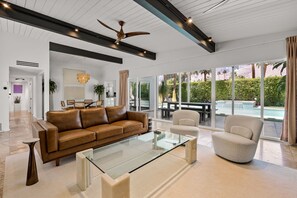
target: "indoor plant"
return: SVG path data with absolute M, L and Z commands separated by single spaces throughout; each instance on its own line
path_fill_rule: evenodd
M 94 93 L 98 95 L 98 100 L 101 100 L 101 97 L 104 92 L 104 88 L 105 90 L 104 85 L 100 84 L 96 84 L 98 85 L 94 85 Z
M 49 93 L 52 94 L 56 91 L 57 87 L 57 84 L 55 83 L 56 82 L 50 79 L 49 82 Z

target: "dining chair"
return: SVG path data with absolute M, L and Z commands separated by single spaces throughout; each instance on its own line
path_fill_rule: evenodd
M 85 108 L 85 103 L 83 102 L 75 102 L 74 104 L 74 108 L 77 109 L 81 109 Z
M 74 108 L 75 104 L 75 100 L 68 100 L 66 101 L 67 103 L 67 107 L 69 107 Z
M 90 106 L 93 102 L 93 100 L 91 99 L 85 99 L 84 102 L 85 107 L 90 107 Z
M 66 110 L 66 108 L 65 101 L 63 100 L 59 103 L 61 104 L 61 108 L 62 110 Z

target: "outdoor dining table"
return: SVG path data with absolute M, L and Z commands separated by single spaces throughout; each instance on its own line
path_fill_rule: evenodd
M 206 118 L 206 114 L 209 114 L 209 118 L 211 114 L 211 103 L 206 103 L 200 102 L 202 103 L 188 102 L 182 102 L 181 105 L 181 109 L 184 109 L 198 111 L 200 114 L 202 122 L 203 120 L 204 122 Z M 179 109 L 179 102 L 172 102 L 168 101 L 167 104 L 167 110 L 165 114 L 166 117 L 169 117 L 170 115 L 170 110 L 175 110 Z

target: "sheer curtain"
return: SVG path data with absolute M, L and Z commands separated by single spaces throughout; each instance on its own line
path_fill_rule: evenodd
M 119 105 L 122 105 L 127 106 L 128 90 L 128 83 L 129 71 L 127 70 L 121 70 L 123 71 L 119 71 Z
M 297 133 L 296 130 L 296 122 L 297 124 L 296 115 L 297 111 L 296 100 L 297 78 L 296 80 L 297 74 L 297 36 L 293 36 L 295 37 L 290 37 L 286 39 L 287 47 L 287 64 L 286 71 L 287 75 L 286 84 L 286 92 L 285 111 L 285 115 L 282 135 L 281 136 L 281 140 L 287 141 L 290 145 L 296 144 Z

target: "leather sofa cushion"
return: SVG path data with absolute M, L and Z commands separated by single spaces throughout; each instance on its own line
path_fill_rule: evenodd
M 82 127 L 79 110 L 69 110 L 67 111 L 51 111 L 47 112 L 47 121 L 51 123 L 57 127 L 58 128 L 58 132 L 60 132 L 77 129 L 81 129 Z
M 83 109 L 81 110 L 81 114 L 82 124 L 83 128 L 87 128 L 93 126 L 103 124 L 107 124 L 108 122 L 108 121 L 105 109 L 103 108 L 93 108 L 89 109 Z
M 59 133 L 59 140 L 58 142 L 59 146 L 59 150 L 63 150 L 66 149 L 80 145 L 91 142 L 95 140 L 96 140 L 96 136 L 94 132 L 83 129 L 75 129 L 77 130 L 72 130 L 61 133 Z
M 111 125 L 115 126 L 119 126 L 123 128 L 123 132 L 125 133 L 138 130 L 143 128 L 143 123 L 138 121 L 128 120 L 120 120 L 122 121 L 118 121 L 111 124 Z
M 125 106 L 117 106 L 113 107 L 105 107 L 108 118 L 110 124 L 111 123 L 122 120 L 126 120 L 127 118 L 127 114 Z
M 114 126 L 109 124 L 102 124 L 104 125 L 100 125 L 87 128 L 87 130 L 88 130 L 92 131 L 96 133 L 96 137 L 98 141 L 99 140 L 123 134 L 123 128 L 118 126 Z

